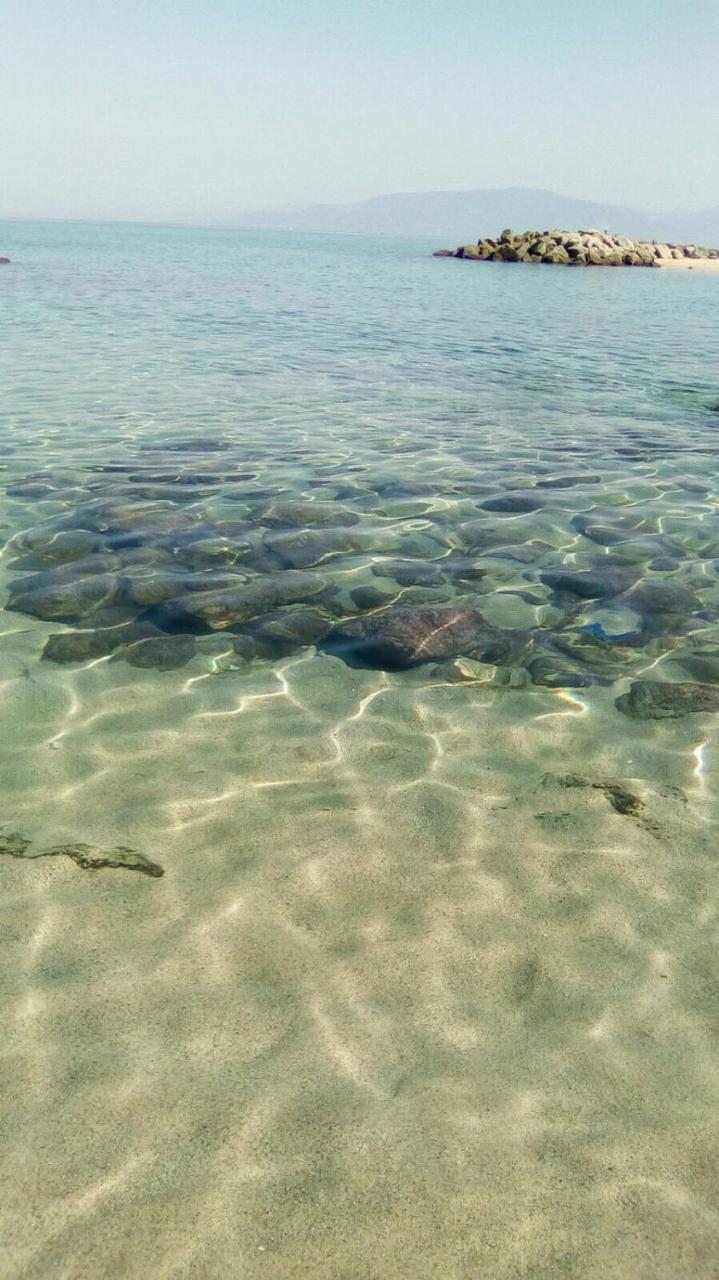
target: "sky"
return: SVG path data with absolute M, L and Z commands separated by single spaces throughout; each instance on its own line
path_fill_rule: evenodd
M 225 223 L 247 210 L 358 200 L 389 192 L 520 186 L 548 188 L 567 195 L 658 210 L 719 205 L 719 0 L 573 0 L 471 0 L 61 0 L 4 0 L 0 52 L 0 216 Z

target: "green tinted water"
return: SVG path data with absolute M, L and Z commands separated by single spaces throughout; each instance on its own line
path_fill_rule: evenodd
M 432 260 L 429 244 L 154 228 L 3 224 L 1 299 L 2 467 L 2 824 L 6 1018 L 3 1158 L 9 1275 L 450 1277 L 714 1275 L 717 1244 L 715 959 L 715 706 L 719 707 L 716 312 L 714 277 L 637 271 L 572 272 Z

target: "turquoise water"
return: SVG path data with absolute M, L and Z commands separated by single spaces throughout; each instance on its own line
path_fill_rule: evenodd
M 216 1276 L 230 1269 L 248 1276 L 714 1276 L 717 1250 L 715 957 L 714 720 L 719 704 L 718 280 L 698 272 L 566 271 L 434 259 L 423 242 L 155 227 L 0 223 L 0 288 L 2 685 L 4 806 L 0 829 L 8 953 L 4 1164 L 12 1276 Z

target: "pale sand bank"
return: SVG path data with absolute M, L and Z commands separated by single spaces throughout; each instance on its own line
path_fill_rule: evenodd
M 690 270 L 695 269 L 702 271 L 711 271 L 715 272 L 719 271 L 719 259 L 713 259 L 709 258 L 697 259 L 682 258 L 678 259 L 662 260 L 656 264 L 662 269 Z

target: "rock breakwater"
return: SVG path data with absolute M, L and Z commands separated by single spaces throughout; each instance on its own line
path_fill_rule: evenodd
M 532 230 L 519 234 L 506 229 L 496 238 L 482 238 L 475 244 L 460 245 L 456 250 L 437 249 L 434 256 L 489 261 L 538 263 L 571 266 L 633 266 L 658 267 L 675 260 L 685 259 L 696 260 L 719 259 L 719 249 L 710 249 L 693 244 L 679 244 L 638 240 L 596 229 L 570 231 L 552 229 L 543 231 Z

